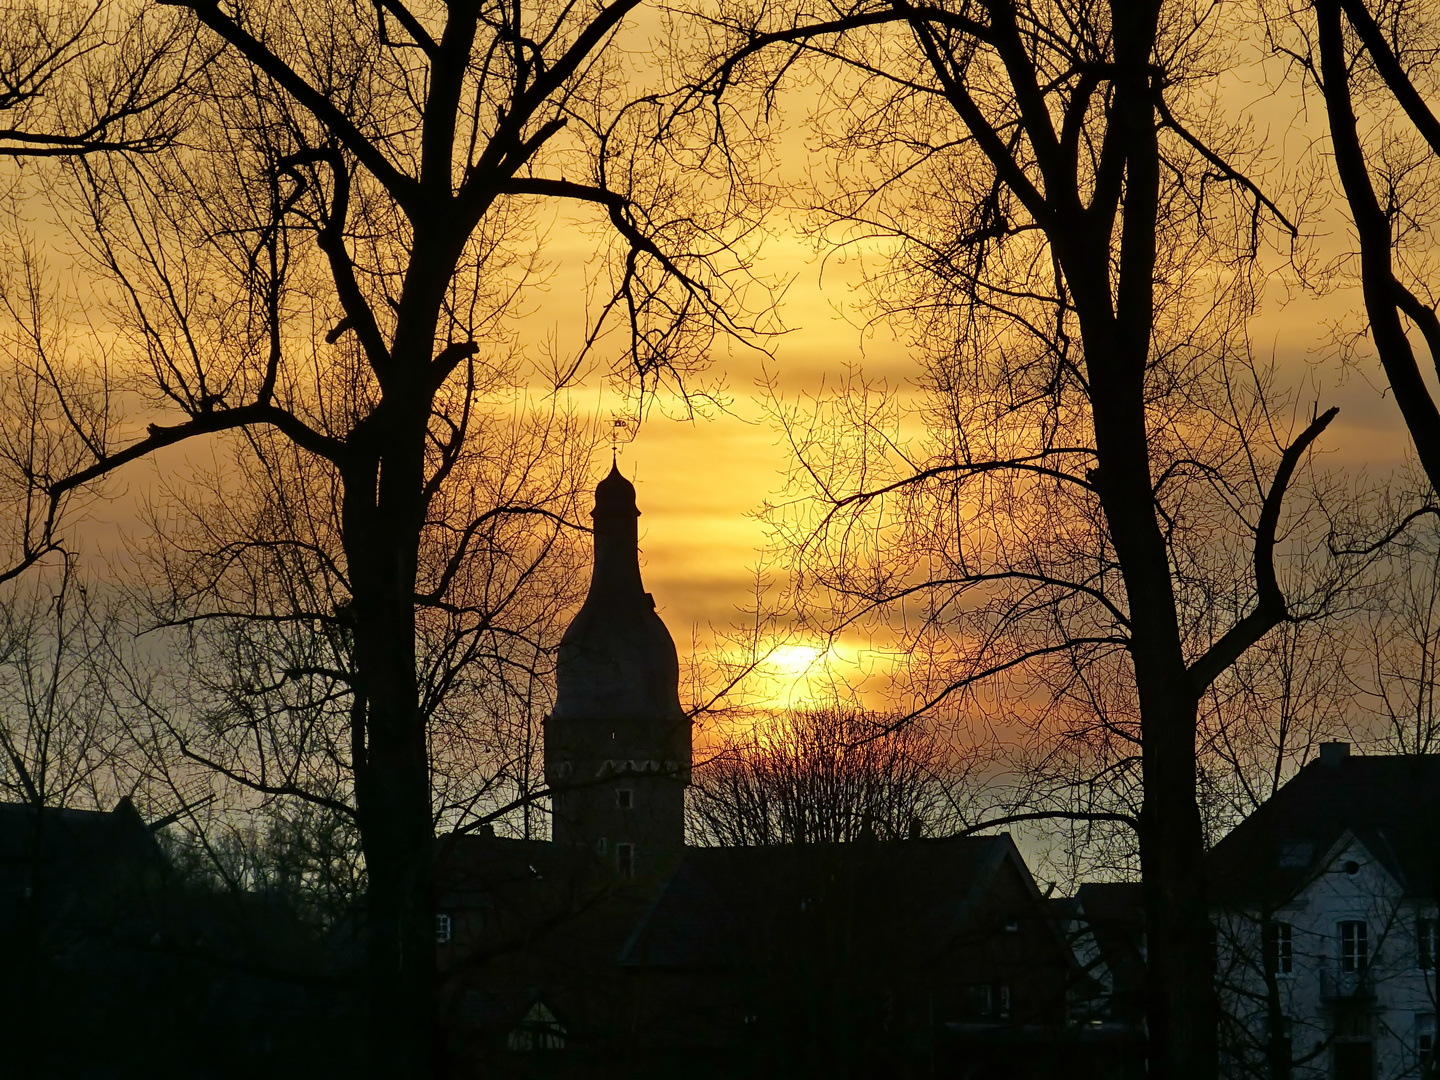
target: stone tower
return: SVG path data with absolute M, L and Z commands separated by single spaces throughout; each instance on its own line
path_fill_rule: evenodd
M 556 705 L 544 724 L 546 781 L 552 792 L 552 836 L 557 843 L 587 844 L 626 877 L 659 872 L 683 846 L 684 792 L 691 770 L 691 729 L 678 700 L 678 661 L 675 645 L 642 584 L 638 562 L 637 506 L 634 486 L 614 467 L 596 488 L 594 512 L 594 565 L 587 599 L 564 635 L 559 649 Z

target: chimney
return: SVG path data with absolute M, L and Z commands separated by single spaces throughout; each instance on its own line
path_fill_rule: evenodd
M 1350 744 L 1346 742 L 1327 742 L 1319 744 L 1319 761 L 1323 768 L 1335 768 L 1341 765 L 1350 755 Z

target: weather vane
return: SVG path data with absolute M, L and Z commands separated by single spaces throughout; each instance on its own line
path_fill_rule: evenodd
M 634 439 L 638 431 L 638 419 L 630 417 L 622 417 L 612 413 L 610 424 L 610 438 L 612 450 L 612 464 L 618 462 L 618 454 L 620 446 L 627 444 Z

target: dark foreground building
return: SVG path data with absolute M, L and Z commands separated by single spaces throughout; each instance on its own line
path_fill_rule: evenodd
M 1071 1003 L 1084 978 L 1009 836 L 756 848 L 684 848 L 684 793 L 691 767 L 690 724 L 678 702 L 676 650 L 639 575 L 634 487 L 614 469 L 596 488 L 594 569 L 589 595 L 561 644 L 556 705 L 545 726 L 547 779 L 553 791 L 553 843 L 456 834 L 438 840 L 437 911 L 444 1030 L 455 1076 L 1048 1077 L 1077 1074 Z
M 560 646 L 557 704 L 546 722 L 546 774 L 554 793 L 553 841 L 510 840 L 477 833 L 437 838 L 435 902 L 443 1072 L 458 1077 L 793 1078 L 900 1077 L 978 1080 L 1115 1076 L 1094 976 L 1076 961 L 1067 933 L 1007 835 L 744 848 L 685 848 L 683 799 L 691 768 L 690 724 L 679 704 L 677 652 L 639 576 L 634 488 L 614 470 L 596 490 L 596 564 L 588 597 Z M 315 919 L 288 896 L 179 876 L 136 811 L 124 800 L 110 813 L 0 806 L 0 945 L 6 962 L 0 1009 L 8 1028 L 0 1076 L 104 1078 L 350 1077 L 365 1070 L 353 918 Z
M 0 1012 L 6 1030 L 0 1077 L 116 1080 L 167 1077 L 219 1080 L 260 1075 L 273 1078 L 355 1075 L 358 1030 L 348 976 L 336 965 L 336 945 L 276 895 L 217 888 L 177 877 L 154 835 L 127 799 L 108 812 L 0 803 Z

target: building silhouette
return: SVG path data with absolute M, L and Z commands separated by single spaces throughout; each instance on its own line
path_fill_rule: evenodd
M 587 597 L 559 645 L 556 704 L 544 723 L 546 779 L 552 802 L 551 839 L 507 838 L 485 829 L 437 838 L 436 919 L 441 1016 L 448 1073 L 455 1075 L 782 1078 L 896 1075 L 1049 1078 L 1071 1057 L 1065 1019 L 1077 973 L 1074 958 L 1009 836 L 898 839 L 725 848 L 685 847 L 685 792 L 692 764 L 691 725 L 679 701 L 677 651 L 639 574 L 636 491 L 614 466 L 594 493 L 594 569 Z
M 588 846 L 626 878 L 661 873 L 679 854 L 684 844 L 684 792 L 691 770 L 691 724 L 678 699 L 678 660 L 675 645 L 642 582 L 638 559 L 638 511 L 634 486 L 614 467 L 596 488 L 594 511 L 594 564 L 588 597 L 564 635 L 559 649 L 556 705 L 544 722 L 546 783 L 552 792 L 552 837 L 556 843 Z

